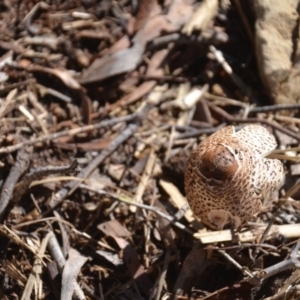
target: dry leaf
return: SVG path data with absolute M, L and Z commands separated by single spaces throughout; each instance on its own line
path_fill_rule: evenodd
M 73 249 L 71 249 L 70 248 L 69 257 L 64 266 L 64 267 L 62 275 L 62 282 L 61 295 L 60 299 L 68 300 L 72 300 L 72 298 L 75 286 L 74 284 L 82 266 L 84 265 L 88 258 L 83 256 Z

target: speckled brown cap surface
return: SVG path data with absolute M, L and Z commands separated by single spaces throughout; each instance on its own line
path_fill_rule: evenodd
M 196 216 L 200 218 L 203 223 L 214 229 L 221 230 L 229 221 L 233 222 L 236 228 L 240 227 L 260 211 L 262 202 L 261 190 L 265 194 L 278 190 L 282 184 L 284 177 L 284 171 L 282 163 L 278 160 L 265 158 L 264 154 L 276 148 L 277 145 L 274 137 L 265 127 L 258 125 L 249 125 L 236 132 L 233 126 L 229 126 L 222 129 L 213 134 L 200 143 L 192 152 L 189 158 L 185 174 L 185 187 L 187 199 L 192 210 Z

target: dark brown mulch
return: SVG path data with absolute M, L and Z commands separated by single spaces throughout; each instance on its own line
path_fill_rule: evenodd
M 273 105 L 259 78 L 254 48 L 244 29 L 240 13 L 234 3 L 223 1 L 201 11 L 209 20 L 197 29 L 191 20 L 202 2 L 189 0 L 165 1 L 145 0 L 137 1 L 85 0 L 59 1 L 4 1 L 0 3 L 0 230 L 1 234 L 0 253 L 1 299 L 161 299 L 288 299 L 297 299 L 298 295 L 297 244 L 298 233 L 285 236 L 280 229 L 271 240 L 262 240 L 254 234 L 251 241 L 224 240 L 207 243 L 202 240 L 203 226 L 192 214 L 185 203 L 183 181 L 185 165 L 188 155 L 199 141 L 227 124 L 232 124 L 238 128 L 245 123 L 263 123 L 274 133 L 282 150 L 299 145 L 299 123 L 290 117 L 290 108 L 295 113 L 298 106 L 284 107 Z M 299 217 L 298 188 L 294 191 L 300 171 L 296 150 L 283 156 L 287 176 L 286 182 L 273 206 L 252 220 L 260 224 L 288 225 L 298 230 Z M 229 74 L 219 60 L 220 53 L 235 73 Z M 249 9 L 244 13 L 253 31 L 254 17 Z M 245 230 L 256 228 L 252 222 Z

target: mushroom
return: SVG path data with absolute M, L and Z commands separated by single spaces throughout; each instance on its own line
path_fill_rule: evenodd
M 276 148 L 277 144 L 273 135 L 265 128 L 259 125 L 247 125 L 237 132 L 233 126 L 228 126 L 219 130 L 201 142 L 192 152 L 188 160 L 185 175 L 185 186 L 186 196 L 190 206 L 195 215 L 201 219 L 203 223 L 216 230 L 222 230 L 225 225 L 229 223 L 234 225 L 235 228 L 240 228 L 256 214 L 260 212 L 263 198 L 278 190 L 282 185 L 284 177 L 284 172 L 283 165 L 279 160 L 266 158 L 265 157 L 267 153 Z

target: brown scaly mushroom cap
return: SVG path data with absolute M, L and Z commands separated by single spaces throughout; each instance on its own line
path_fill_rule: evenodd
M 279 189 L 283 182 L 284 176 L 283 164 L 278 159 L 270 159 L 263 157 L 266 153 L 276 148 L 277 144 L 273 135 L 265 128 L 259 125 L 249 125 L 236 132 L 233 126 L 226 127 L 214 133 L 199 144 L 192 152 L 189 158 L 185 174 L 185 187 L 187 199 L 191 208 L 195 215 L 201 219 L 203 223 L 214 229 L 221 230 L 229 221 L 233 222 L 236 228 L 240 227 L 261 210 L 262 200 L 261 192 L 267 194 L 275 191 Z

